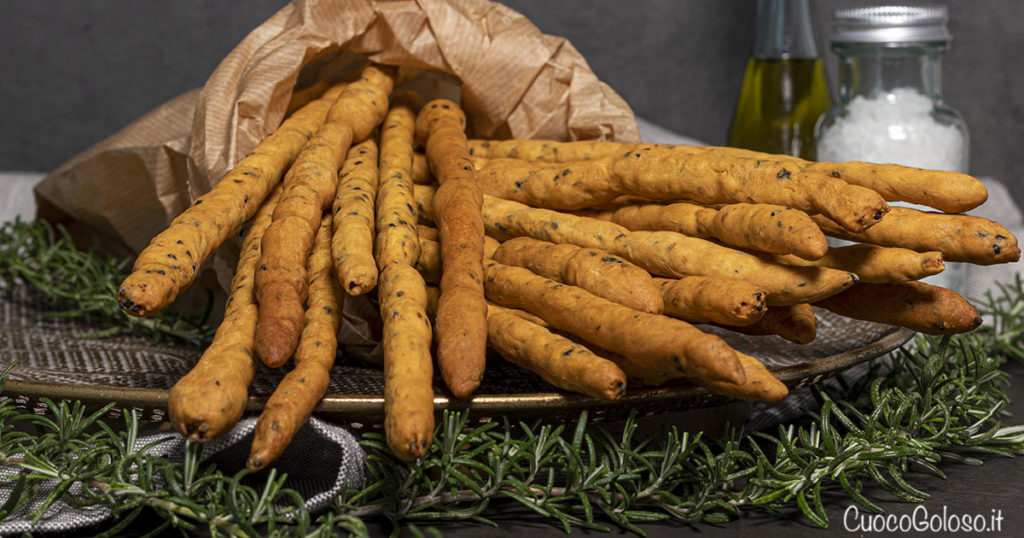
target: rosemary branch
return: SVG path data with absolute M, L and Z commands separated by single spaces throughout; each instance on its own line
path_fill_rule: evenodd
M 643 535 L 640 525 L 651 521 L 724 522 L 754 510 L 778 514 L 796 507 L 814 525 L 829 526 L 822 499 L 827 493 L 842 494 L 866 510 L 877 513 L 883 510 L 867 493 L 874 484 L 910 502 L 923 502 L 930 494 L 913 485 L 908 470 L 923 470 L 939 476 L 950 462 L 980 463 L 988 455 L 1011 456 L 1024 452 L 1024 427 L 1005 424 L 1009 376 L 1000 368 L 1008 358 L 1024 358 L 1024 285 L 1019 277 L 988 296 L 981 309 L 992 322 L 972 333 L 951 337 L 919 337 L 893 354 L 891 364 L 876 363 L 871 374 L 854 383 L 816 388 L 821 408 L 804 419 L 779 426 L 775 433 L 732 430 L 717 440 L 668 428 L 656 436 L 638 435 L 638 421 L 632 417 L 615 432 L 589 422 L 584 412 L 575 424 L 493 422 L 471 427 L 467 413 L 444 413 L 428 455 L 413 465 L 399 461 L 388 450 L 381 434 L 365 433 L 361 442 L 368 452 L 365 483 L 346 492 L 313 522 L 299 493 L 287 488 L 287 477 L 271 472 L 261 486 L 246 485 L 247 472 L 233 473 L 198 465 L 200 445 L 188 445 L 182 463 L 156 457 L 135 448 L 139 425 L 133 413 L 126 413 L 124 424 L 114 427 L 100 419 L 110 407 L 89 413 L 81 403 L 45 401 L 46 415 L 24 413 L 10 399 L 0 398 L 0 462 L 13 471 L 0 480 L 15 493 L 0 502 L 0 521 L 18 518 L 39 519 L 59 500 L 81 506 L 108 505 L 116 515 L 106 535 L 115 536 L 143 513 L 160 515 L 166 526 L 186 532 L 203 529 L 215 536 L 366 536 L 368 518 L 386 518 L 398 529 L 441 520 L 465 520 L 494 525 L 490 517 L 512 502 L 560 525 L 568 533 L 574 526 L 609 531 L 613 525 Z M 69 251 L 71 243 L 36 229 L 30 237 L 15 237 L 26 225 L 16 223 L 0 232 L 0 259 L 31 250 L 30 259 L 56 258 L 43 245 Z M 47 480 L 56 487 L 33 508 L 26 504 Z M 19 270 L 0 268 L 0 282 L 29 281 Z M 119 264 L 103 265 L 109 280 L 119 280 Z M 0 373 L 0 392 L 8 374 Z

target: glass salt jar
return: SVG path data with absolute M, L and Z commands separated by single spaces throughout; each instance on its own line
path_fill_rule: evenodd
M 876 6 L 836 10 L 830 49 L 837 55 L 839 82 L 837 103 L 820 117 L 816 126 L 817 161 L 862 161 L 899 164 L 916 167 L 968 173 L 968 129 L 961 115 L 942 101 L 941 56 L 948 48 L 952 38 L 947 28 L 948 12 L 946 6 Z M 941 286 L 959 288 L 963 267 L 947 263 L 947 270 L 925 281 Z M 926 211 L 930 208 L 896 202 L 892 205 L 903 205 Z

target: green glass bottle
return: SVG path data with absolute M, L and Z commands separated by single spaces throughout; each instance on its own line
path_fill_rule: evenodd
M 817 119 L 831 105 L 822 62 L 817 52 L 811 20 L 809 0 L 758 0 L 754 50 L 748 62 L 727 142 L 729 146 L 767 152 L 793 155 L 814 160 L 814 129 Z

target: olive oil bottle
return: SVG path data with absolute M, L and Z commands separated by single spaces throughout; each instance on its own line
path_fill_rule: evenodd
M 814 159 L 814 127 L 818 118 L 830 105 L 829 91 L 826 85 L 823 66 L 815 44 L 808 0 L 757 0 L 757 23 L 753 53 L 748 61 L 727 142 L 729 146 Z

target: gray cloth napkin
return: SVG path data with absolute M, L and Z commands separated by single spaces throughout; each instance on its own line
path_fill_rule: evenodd
M 273 464 L 279 473 L 287 473 L 285 487 L 296 490 L 304 498 L 307 510 L 311 513 L 322 511 L 348 486 L 356 487 L 363 482 L 365 453 L 354 435 L 345 428 L 311 417 L 299 431 L 283 453 Z M 44 517 L 34 525 L 27 518 L 57 485 L 57 481 L 50 481 L 34 494 L 31 500 L 0 524 L 0 536 L 12 536 L 27 532 L 39 533 L 72 531 L 100 524 L 113 516 L 111 510 L 104 506 L 79 507 L 59 500 L 44 513 Z M 256 416 L 241 420 L 232 431 L 204 446 L 200 459 L 201 463 L 214 464 L 227 475 L 242 470 L 248 455 L 256 422 Z M 184 436 L 166 432 L 139 437 L 135 444 L 136 451 L 156 442 L 148 451 L 148 455 L 180 461 L 183 457 L 185 445 Z M 0 505 L 12 494 L 13 481 L 0 481 Z M 17 468 L 0 466 L 0 475 L 13 476 L 19 472 Z M 71 491 L 72 496 L 81 492 L 81 486 L 75 485 Z

